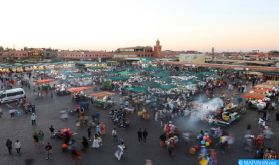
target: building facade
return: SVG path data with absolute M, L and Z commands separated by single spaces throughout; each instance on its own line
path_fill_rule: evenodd
M 27 58 L 29 56 L 29 52 L 24 50 L 9 50 L 11 51 L 6 51 L 2 52 L 1 57 L 1 59 L 8 58 Z
M 118 48 L 114 53 L 115 56 L 120 55 L 130 55 L 138 57 L 154 57 L 154 53 L 152 47 L 147 46 L 143 47 L 145 46 L 138 46 L 134 47 L 120 48 Z
M 4 51 L 0 52 L 0 58 L 4 59 L 5 58 L 46 58 L 48 59 L 57 57 L 63 59 L 84 60 L 96 59 L 103 58 L 101 59 L 120 58 L 125 58 L 123 57 L 132 58 L 136 58 L 134 57 L 143 58 L 147 58 L 151 57 L 160 58 L 164 57 L 164 54 L 162 52 L 162 47 L 159 40 L 157 40 L 153 51 L 153 47 L 149 46 L 139 46 L 133 47 L 119 48 L 115 51 L 113 52 L 99 51 L 77 50 L 72 51 L 68 50 L 63 50 L 59 51 L 55 50 L 50 50 L 42 48 L 41 49 L 37 48 L 28 48 L 26 47 L 22 50 L 12 50 Z
M 112 52 L 98 51 L 74 51 L 65 50 L 57 52 L 57 56 L 58 58 L 67 59 L 90 59 L 107 58 L 112 58 L 113 55 Z

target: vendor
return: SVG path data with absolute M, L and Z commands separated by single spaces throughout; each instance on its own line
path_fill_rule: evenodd
M 219 109 L 216 111 L 217 119 L 221 119 L 224 111 L 222 110 L 224 109 Z
M 230 120 L 230 116 L 229 113 L 225 112 L 223 112 L 222 117 L 222 119 L 226 122 L 228 122 Z

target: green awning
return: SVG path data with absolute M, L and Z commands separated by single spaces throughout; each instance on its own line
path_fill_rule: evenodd
M 108 78 L 113 81 L 124 81 L 129 79 L 129 77 L 127 76 L 115 76 Z
M 122 72 L 118 72 L 118 74 L 123 75 L 128 75 L 130 73 L 127 71 L 120 71 Z
M 145 88 L 141 87 L 131 87 L 133 88 L 128 88 L 129 91 L 140 93 L 145 93 L 149 91 Z
M 165 90 L 169 90 L 173 88 L 176 88 L 176 86 L 171 84 L 163 84 L 165 85 L 161 85 L 160 88 Z

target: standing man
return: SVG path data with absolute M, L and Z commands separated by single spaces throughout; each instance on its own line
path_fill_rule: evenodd
M 146 143 L 146 138 L 147 140 L 148 133 L 146 129 L 146 127 L 143 132 L 143 142 Z
M 45 147 L 46 152 L 47 150 L 47 155 L 46 160 L 53 159 L 52 148 L 52 147 L 49 142 L 48 142 L 46 146 Z
M 39 141 L 43 146 L 44 144 L 44 133 L 41 129 L 38 134 Z
M 12 141 L 9 139 L 7 139 L 6 144 L 6 145 L 7 148 L 10 156 L 12 153 Z
M 50 96 L 52 100 L 53 98 L 53 92 L 51 90 Z
M 138 140 L 140 144 L 142 143 L 143 133 L 140 127 L 137 133 L 138 135 Z
M 152 161 L 148 159 L 148 161 L 147 159 L 145 165 L 152 165 Z
M 0 108 L 0 118 L 2 118 L 3 112 L 2 108 Z
M 265 120 L 266 122 L 267 118 L 267 109 L 264 109 L 263 112 L 263 120 Z
M 112 132 L 113 141 L 115 142 L 119 141 L 117 139 L 117 132 L 115 128 L 114 129 L 113 127 Z
M 91 141 L 92 127 L 90 125 L 87 130 L 88 136 L 88 140 Z
M 53 138 L 54 136 L 54 132 L 55 130 L 52 124 L 49 129 L 50 131 L 50 135 L 51 133 L 50 137 Z
M 19 140 L 16 140 L 15 144 L 14 142 L 14 146 L 16 150 L 17 154 L 20 154 L 21 146 L 21 142 L 20 144 Z
M 37 115 L 36 117 L 35 113 L 32 113 L 31 118 L 32 127 L 34 125 L 36 125 L 36 121 Z

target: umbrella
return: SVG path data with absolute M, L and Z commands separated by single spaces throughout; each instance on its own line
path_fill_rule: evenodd
M 10 115 L 12 113 L 14 113 L 18 111 L 16 109 L 13 109 L 9 110 Z

